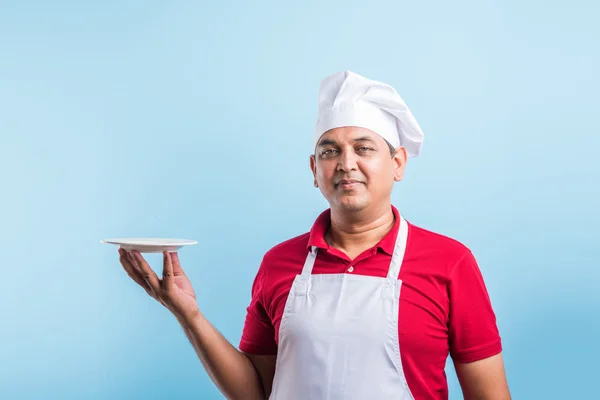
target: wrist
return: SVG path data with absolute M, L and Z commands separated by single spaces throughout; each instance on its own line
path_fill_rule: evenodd
M 179 323 L 185 328 L 190 327 L 196 324 L 201 319 L 202 315 L 199 309 L 197 308 L 189 312 L 181 314 L 175 313 L 174 314 Z

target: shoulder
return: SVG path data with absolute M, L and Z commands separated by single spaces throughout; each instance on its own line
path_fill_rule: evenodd
M 270 260 L 277 259 L 283 256 L 296 253 L 306 253 L 308 242 L 309 236 L 309 232 L 307 232 L 292 238 L 288 239 L 277 244 L 272 247 L 265 253 L 264 258 Z
M 308 242 L 308 233 L 305 233 L 279 243 L 275 245 L 266 251 L 259 266 L 254 279 L 253 288 L 253 292 L 272 292 L 274 283 L 293 276 L 301 270 L 303 264 L 302 261 L 306 256 L 306 246 Z
M 305 233 L 279 243 L 275 245 L 265 252 L 255 277 L 253 285 L 253 293 L 256 295 L 260 294 L 261 303 L 270 304 L 273 297 L 288 290 L 295 276 L 301 272 L 307 253 L 307 246 L 309 234 Z
M 412 246 L 413 245 L 430 248 L 447 256 L 462 256 L 471 250 L 463 243 L 454 238 L 441 233 L 430 230 L 409 222 L 409 240 Z
M 298 265 L 299 262 L 302 267 L 302 262 L 306 257 L 308 249 L 309 234 L 311 233 L 307 232 L 276 244 L 266 251 L 263 257 L 261 268 L 265 273 L 275 270 L 289 269 L 290 266 Z
M 407 247 L 407 254 L 413 259 L 421 261 L 431 267 L 435 266 L 437 272 L 442 273 L 445 277 L 450 278 L 457 266 L 464 262 L 465 260 L 472 261 L 473 257 L 470 248 L 465 244 L 457 239 L 442 233 L 433 231 L 414 224 L 409 222 L 409 229 Z

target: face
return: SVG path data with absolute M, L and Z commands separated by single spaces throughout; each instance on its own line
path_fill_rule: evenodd
M 356 127 L 343 127 L 333 129 L 322 135 L 316 147 L 315 154 L 311 156 L 310 162 L 314 177 L 314 185 L 320 189 L 332 208 L 348 211 L 361 211 L 374 204 L 389 202 L 394 182 L 400 181 L 403 177 L 406 161 L 406 150 L 402 147 L 396 149 L 395 156 L 391 154 L 389 146 L 382 137 L 367 129 Z

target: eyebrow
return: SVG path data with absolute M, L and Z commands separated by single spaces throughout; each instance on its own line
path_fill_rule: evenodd
M 374 143 L 374 140 L 371 138 L 367 136 L 362 136 L 364 137 L 355 138 L 354 141 L 356 142 L 363 141 L 370 142 Z
M 339 144 L 335 141 L 331 139 L 324 139 L 320 141 L 318 146 L 320 147 L 330 145 L 337 145 Z M 367 136 L 364 136 L 356 138 L 352 141 L 357 142 L 369 142 L 374 143 L 373 139 Z
M 329 139 L 324 139 L 319 142 L 318 147 L 321 147 L 331 145 L 337 145 L 337 142 L 333 140 Z

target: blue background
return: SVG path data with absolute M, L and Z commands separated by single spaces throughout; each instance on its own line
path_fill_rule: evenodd
M 503 338 L 509 383 L 515 399 L 573 399 L 597 396 L 600 323 L 599 168 L 598 102 L 600 58 L 597 1 L 371 1 L 310 1 L 282 7 L 281 2 L 224 2 L 203 5 L 192 1 L 26 2 L 0 2 L 0 162 L 1 180 L 0 399 L 221 399 L 174 318 L 129 279 L 119 265 L 115 246 L 99 244 L 104 237 L 179 237 L 199 240 L 199 244 L 180 253 L 183 265 L 195 286 L 202 311 L 237 346 L 254 275 L 264 252 L 278 242 L 306 231 L 327 204 L 313 185 L 308 163 L 319 80 L 345 68 L 393 85 L 409 104 L 427 136 L 421 157 L 410 161 L 405 181 L 396 186 L 393 202 L 412 223 L 459 239 L 474 251 L 486 279 Z M 448 368 L 451 399 L 462 398 L 451 364 Z M 148 257 L 159 272 L 160 257 Z

